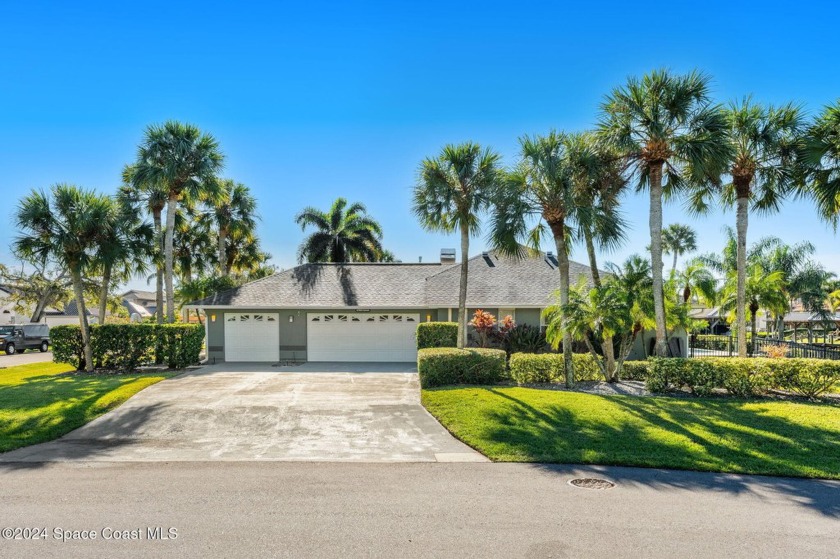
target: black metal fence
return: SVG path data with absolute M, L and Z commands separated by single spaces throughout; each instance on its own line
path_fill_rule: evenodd
M 827 359 L 840 360 L 840 346 L 825 344 L 805 344 L 767 338 L 757 337 L 756 339 L 747 341 L 747 356 L 752 357 L 765 357 L 771 352 L 783 351 L 785 357 Z M 736 337 L 721 335 L 702 335 L 692 334 L 689 340 L 689 357 L 738 357 L 738 342 Z

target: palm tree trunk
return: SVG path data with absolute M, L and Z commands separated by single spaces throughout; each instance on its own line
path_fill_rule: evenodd
M 667 357 L 666 324 L 664 301 L 662 249 L 662 223 L 663 219 L 662 202 L 662 163 L 655 163 L 650 165 L 650 206 L 649 225 L 651 240 L 651 257 L 655 323 L 656 339 L 655 354 L 660 357 Z
M 677 267 L 678 253 L 675 249 L 674 254 L 671 272 L 672 276 L 675 272 Z
M 588 225 L 584 227 L 584 237 L 589 261 L 591 278 L 595 287 L 601 287 L 600 273 L 597 267 L 597 262 L 592 232 Z
M 224 227 L 220 227 L 219 232 L 218 245 L 218 249 L 219 267 L 221 276 L 227 276 L 228 274 L 227 268 L 226 251 L 226 242 L 227 232 Z
M 560 302 L 562 308 L 569 304 L 569 261 L 565 239 L 565 223 L 561 220 L 558 222 L 549 223 L 554 237 L 558 258 L 558 268 L 560 276 Z M 564 328 L 562 339 L 562 346 L 566 386 L 570 388 L 574 386 L 574 371 L 572 359 L 572 338 L 570 333 Z
M 159 258 L 156 258 L 155 264 L 156 270 L 156 309 L 155 313 L 157 323 L 162 325 L 163 321 L 164 304 L 163 297 L 163 269 L 161 268 Z M 156 208 L 153 212 L 153 217 L 155 233 L 155 240 L 158 251 L 162 248 L 162 233 L 161 210 Z
M 747 353 L 746 340 L 746 253 L 748 218 L 748 198 L 739 196 L 737 200 L 736 225 L 737 233 L 737 283 L 736 306 L 736 327 L 738 350 L 738 357 L 746 357 Z
M 165 273 L 166 305 L 167 323 L 175 323 L 174 293 L 173 276 L 173 246 L 174 234 L 175 214 L 177 209 L 178 197 L 176 194 L 170 194 L 167 205 L 165 240 Z
M 103 270 L 102 283 L 100 291 L 99 310 L 99 324 L 105 324 L 105 316 L 110 285 L 112 269 L 110 264 L 106 264 Z
M 84 364 L 80 364 L 80 370 L 82 367 L 88 372 L 93 372 L 93 358 L 90 337 L 90 331 L 87 316 L 87 311 L 84 299 L 84 292 L 81 274 L 77 264 L 71 270 L 73 287 L 76 300 L 79 317 L 83 348 Z
M 588 225 L 584 227 L 584 235 L 585 241 L 593 284 L 596 288 L 600 288 L 602 284 L 598 268 L 591 228 Z M 607 382 L 613 382 L 618 380 L 616 373 L 617 371 L 612 336 L 604 336 L 602 349 L 606 363 L 605 372 L 606 370 L 605 378 Z
M 469 231 L 466 225 L 462 225 L 461 230 L 461 266 L 460 285 L 459 289 L 458 334 L 457 347 L 463 349 L 467 344 L 467 319 L 466 306 L 468 273 L 469 247 Z

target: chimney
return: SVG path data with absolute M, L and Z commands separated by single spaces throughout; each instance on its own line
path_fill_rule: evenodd
M 456 249 L 450 249 L 445 248 L 440 250 L 440 264 L 454 264 L 456 260 Z

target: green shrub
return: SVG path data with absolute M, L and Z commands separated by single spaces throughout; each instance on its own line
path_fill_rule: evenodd
M 619 377 L 623 380 L 633 380 L 644 381 L 647 377 L 650 365 L 648 361 L 641 360 L 639 361 L 625 361 L 623 364 L 622 370 Z
M 203 327 L 199 325 L 179 324 L 161 325 L 142 323 L 91 325 L 91 346 L 95 368 L 113 370 L 133 370 L 140 366 L 155 362 L 156 357 L 171 368 L 181 368 L 198 362 L 205 334 Z M 71 325 L 52 327 L 50 334 L 54 362 L 68 363 L 80 370 L 85 367 L 80 327 Z
M 840 382 L 840 362 L 832 360 L 808 359 L 786 359 L 772 359 L 773 380 L 776 387 L 797 393 L 810 398 L 814 398 L 828 392 Z
M 457 336 L 458 324 L 454 322 L 425 322 L 418 324 L 416 333 L 417 347 L 419 349 L 443 347 L 457 347 Z
M 199 325 L 167 324 L 156 326 L 157 338 L 161 340 L 163 360 L 167 363 L 168 367 L 178 369 L 197 363 L 199 359 L 205 335 L 204 329 Z
M 509 365 L 511 378 L 519 384 L 559 382 L 565 382 L 563 355 L 558 353 L 541 354 L 527 353 L 513 353 L 510 358 Z M 588 380 L 602 380 L 603 377 L 598 364 L 592 354 L 572 354 L 575 380 L 581 381 Z
M 746 397 L 764 394 L 771 389 L 787 390 L 812 398 L 829 391 L 840 379 L 840 362 L 827 360 L 788 358 L 777 359 L 759 358 L 719 358 L 712 357 L 691 359 L 651 359 L 647 379 L 647 388 L 653 392 L 663 392 L 668 390 L 686 388 L 696 395 L 707 396 L 715 389 L 725 389 L 733 395 Z
M 50 328 L 49 337 L 54 362 L 61 363 L 67 363 L 79 370 L 84 369 L 84 360 L 81 336 L 81 329 L 79 326 L 67 325 L 61 325 Z
M 506 355 L 504 350 L 475 348 L 462 349 L 450 348 L 425 348 L 418 351 L 418 370 L 421 387 L 426 388 L 438 386 L 461 384 L 492 384 L 500 381 L 505 373 Z
M 509 355 L 520 352 L 527 353 L 539 353 L 546 350 L 548 346 L 544 333 L 542 333 L 541 328 L 524 324 L 520 324 L 514 326 L 505 333 L 502 340 L 502 344 Z
M 122 370 L 133 370 L 142 364 L 148 363 L 154 356 L 153 348 L 156 336 L 156 326 L 149 324 L 105 324 L 91 326 L 91 342 L 95 368 L 99 369 Z

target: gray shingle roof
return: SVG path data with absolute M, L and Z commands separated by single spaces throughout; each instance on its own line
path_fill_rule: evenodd
M 506 257 L 491 251 L 486 256 L 482 255 L 471 258 L 468 262 L 467 307 L 484 306 L 490 307 L 511 306 L 543 306 L 554 303 L 554 293 L 559 287 L 559 273 L 556 259 L 549 259 L 545 253 L 525 258 Z M 426 301 L 429 306 L 457 307 L 461 268 L 458 264 L 448 268 L 426 279 Z M 590 279 L 590 267 L 576 262 L 570 262 L 570 275 L 571 285 L 575 284 L 580 276 Z
M 194 306 L 279 307 L 374 307 L 383 308 L 422 307 L 457 307 L 460 276 L 460 264 L 351 263 L 347 264 L 305 264 L 189 304 Z M 469 260 L 467 305 L 471 307 L 544 306 L 554 301 L 553 294 L 560 285 L 556 260 L 549 260 L 543 252 L 533 257 L 520 259 L 504 257 L 490 251 L 487 257 L 480 255 Z M 573 285 L 582 274 L 589 280 L 589 267 L 571 261 L 570 274 Z
M 424 307 L 424 279 L 441 268 L 441 264 L 357 263 L 346 264 L 305 264 L 212 296 L 189 305 L 194 306 L 285 307 L 342 307 L 346 306 L 369 307 Z

